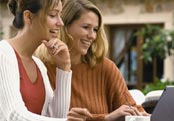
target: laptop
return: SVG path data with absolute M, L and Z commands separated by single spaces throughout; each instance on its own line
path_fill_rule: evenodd
M 152 113 L 151 117 L 151 121 L 174 121 L 174 86 L 166 86 L 166 87 L 163 92 L 159 99 L 159 100 Z

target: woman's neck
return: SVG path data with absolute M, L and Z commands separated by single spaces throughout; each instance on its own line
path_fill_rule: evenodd
M 71 61 L 71 65 L 76 65 L 82 62 L 81 59 L 81 55 L 79 54 L 70 53 Z
M 8 40 L 9 42 L 12 46 L 18 53 L 19 55 L 25 58 L 31 58 L 33 54 L 37 47 L 37 44 L 34 44 L 35 40 L 34 42 L 31 37 L 24 36 L 20 36 L 20 34 L 18 35 L 13 38 Z

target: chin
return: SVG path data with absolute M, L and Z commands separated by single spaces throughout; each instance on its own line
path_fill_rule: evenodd
M 49 33 L 49 37 L 52 38 L 58 38 L 58 34 L 56 33 Z
M 86 55 L 88 51 L 86 48 L 85 50 L 81 50 L 81 55 Z
M 81 56 L 82 54 L 83 56 L 87 54 L 87 50 L 86 52 L 81 52 Z
M 48 41 L 52 38 L 48 37 L 46 37 L 48 38 L 44 40 Z

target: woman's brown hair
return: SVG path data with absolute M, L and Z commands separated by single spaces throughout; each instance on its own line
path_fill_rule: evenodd
M 23 12 L 26 10 L 28 10 L 34 14 L 36 14 L 41 10 L 42 10 L 44 14 L 43 15 L 48 13 L 49 8 L 50 10 L 51 5 L 55 4 L 60 1 L 58 0 L 9 0 L 8 4 L 7 4 L 9 9 L 14 16 L 13 25 L 18 29 L 19 29 L 23 28 L 24 24 L 23 17 Z

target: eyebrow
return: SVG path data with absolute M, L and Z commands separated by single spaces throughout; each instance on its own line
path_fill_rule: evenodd
M 93 24 L 86 23 L 82 23 L 89 26 L 91 26 Z M 99 28 L 98 24 L 97 26 L 94 26 L 98 28 Z
M 58 13 L 63 11 L 60 10 L 58 9 L 52 9 L 49 11 L 57 11 Z

